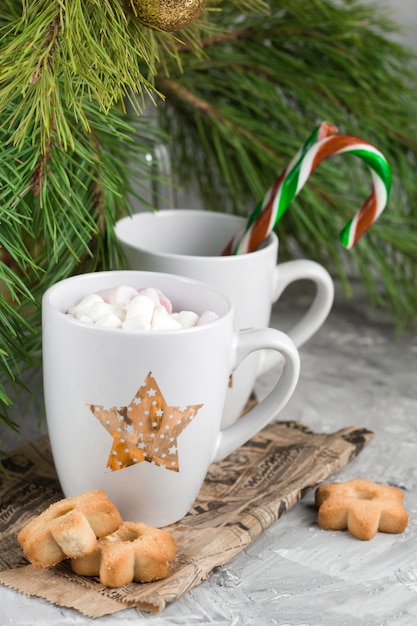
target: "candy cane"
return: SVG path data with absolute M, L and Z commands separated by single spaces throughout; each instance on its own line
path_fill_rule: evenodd
M 351 249 L 379 216 L 385 208 L 389 195 L 392 177 L 389 165 L 383 154 L 370 143 L 360 138 L 349 135 L 336 135 L 334 133 L 311 144 L 310 138 L 299 152 L 300 156 L 297 160 L 297 154 L 291 163 L 275 181 L 250 217 L 243 231 L 231 240 L 224 250 L 222 254 L 240 254 L 256 250 L 265 238 L 272 230 L 318 165 L 324 160 L 333 155 L 348 153 L 354 154 L 366 162 L 371 169 L 372 183 L 371 193 L 359 211 L 342 230 L 339 236 L 342 243 L 346 248 Z
M 281 174 L 274 182 L 264 197 L 258 204 L 245 225 L 228 243 L 222 252 L 222 256 L 242 253 L 255 250 L 265 238 L 260 239 L 259 243 L 250 250 L 245 250 L 239 251 L 239 246 L 247 232 L 258 218 L 262 219 L 262 224 L 264 224 L 264 220 L 266 216 L 259 218 L 262 212 L 275 197 L 287 174 L 294 168 L 310 147 L 323 138 L 337 134 L 338 130 L 335 126 L 327 122 L 321 122 L 314 130 L 303 146 L 299 150 Z M 267 236 L 274 226 L 273 224 L 271 229 L 267 231 L 265 237 Z

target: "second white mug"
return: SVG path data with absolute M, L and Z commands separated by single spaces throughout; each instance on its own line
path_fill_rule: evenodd
M 308 260 L 296 260 L 278 264 L 278 237 L 272 232 L 258 251 L 247 254 L 221 257 L 221 252 L 233 235 L 238 232 L 245 222 L 244 218 L 218 212 L 184 209 L 174 209 L 154 212 L 143 212 L 121 219 L 116 226 L 116 234 L 121 244 L 128 268 L 181 275 L 211 284 L 229 297 L 235 308 L 235 331 L 250 328 L 263 328 L 269 326 L 272 306 L 288 286 L 295 281 L 305 279 L 312 281 L 316 287 L 316 294 L 306 314 L 287 332 L 298 348 L 317 332 L 327 317 L 333 303 L 334 289 L 332 280 L 327 270 L 318 263 Z M 266 353 L 251 355 L 234 373 L 227 395 L 223 419 L 223 427 L 237 420 L 242 413 L 253 389 L 257 377 L 272 364 Z

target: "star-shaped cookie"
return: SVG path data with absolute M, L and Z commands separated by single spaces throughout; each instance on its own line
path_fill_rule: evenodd
M 403 506 L 404 494 L 399 488 L 391 486 L 378 484 L 368 480 L 360 479 L 352 479 L 345 482 L 322 485 L 316 491 L 315 499 L 318 509 L 318 523 L 321 528 L 329 530 L 343 530 L 348 529 L 351 534 L 360 540 L 371 540 L 378 531 L 389 533 L 402 533 L 406 528 L 408 521 L 408 515 Z
M 202 404 L 183 407 L 175 406 L 168 406 L 155 380 L 150 372 L 128 406 L 114 407 L 107 410 L 102 406 L 91 404 L 86 405 L 113 438 L 113 442 L 107 465 L 111 470 L 116 471 L 141 462 L 146 461 L 173 471 L 179 472 L 177 438 L 197 414 Z

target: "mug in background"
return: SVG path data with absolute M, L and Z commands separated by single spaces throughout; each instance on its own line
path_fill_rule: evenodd
M 42 305 L 43 373 L 47 424 L 55 464 L 64 495 L 68 497 L 92 490 L 103 489 L 119 509 L 124 520 L 140 520 L 157 527 L 175 523 L 188 512 L 198 494 L 210 464 L 224 458 L 264 427 L 285 405 L 294 391 L 299 375 L 299 355 L 292 341 L 280 331 L 269 329 L 234 332 L 233 307 L 224 295 L 212 287 L 189 279 L 168 274 L 132 271 L 116 271 L 80 275 L 62 281 L 49 288 L 44 295 Z M 91 293 L 123 285 L 137 288 L 152 287 L 161 290 L 171 301 L 175 311 L 190 310 L 200 315 L 205 311 L 215 311 L 220 317 L 216 321 L 187 329 L 135 331 L 100 327 L 80 322 L 65 312 Z M 266 399 L 233 425 L 223 429 L 221 423 L 230 373 L 248 354 L 265 348 L 279 352 L 284 359 L 283 373 Z
M 116 234 L 121 244 L 128 268 L 133 269 L 177 274 L 208 283 L 226 294 L 233 304 L 235 311 L 235 330 L 251 328 L 263 328 L 269 326 L 272 305 L 290 283 L 302 279 L 312 280 L 316 287 L 316 293 L 310 308 L 288 333 L 298 348 L 306 342 L 320 327 L 327 317 L 333 303 L 334 289 L 330 275 L 320 264 L 307 260 L 295 260 L 277 265 L 278 249 L 278 239 L 275 233 L 270 234 L 259 250 L 248 254 L 229 256 L 219 256 L 231 237 L 239 231 L 245 222 L 243 218 L 223 213 L 186 209 L 175 209 L 153 212 L 143 212 L 121 219 L 116 225 Z M 257 353 L 246 360 L 233 375 L 230 388 L 227 395 L 222 426 L 227 426 L 239 418 L 253 389 L 257 376 L 271 366 L 271 360 L 266 353 Z

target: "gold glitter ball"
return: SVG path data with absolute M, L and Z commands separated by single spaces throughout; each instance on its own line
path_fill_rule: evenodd
M 207 4 L 207 0 L 130 0 L 135 15 L 142 23 L 151 28 L 155 28 L 163 30 L 167 32 L 174 32 L 182 29 L 194 22 L 200 15 Z

